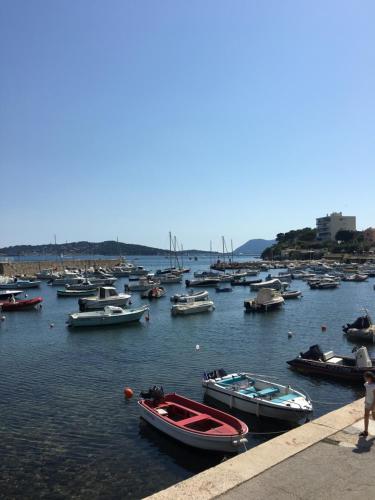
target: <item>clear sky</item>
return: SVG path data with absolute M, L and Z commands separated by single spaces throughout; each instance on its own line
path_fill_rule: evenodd
M 0 245 L 51 242 L 56 232 L 58 242 L 82 240 L 99 241 L 118 237 L 121 241 L 168 247 L 168 230 L 175 232 L 186 248 L 208 248 L 211 239 L 217 247 L 221 234 L 238 246 L 250 238 L 272 238 L 278 232 L 314 225 L 316 217 L 335 210 L 357 216 L 358 228 L 375 226 L 375 2 L 371 0 L 232 0 L 0 0 Z

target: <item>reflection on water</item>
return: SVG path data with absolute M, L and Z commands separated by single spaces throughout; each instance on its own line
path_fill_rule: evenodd
M 341 334 L 341 324 L 354 320 L 361 308 L 373 305 L 372 279 L 367 283 L 343 283 L 339 289 L 329 291 L 309 290 L 303 282 L 296 281 L 293 286 L 301 287 L 305 296 L 300 300 L 288 301 L 282 310 L 264 314 L 244 314 L 243 300 L 251 295 L 247 287 L 235 287 L 231 294 L 211 294 L 216 306 L 214 313 L 185 317 L 171 317 L 169 296 L 184 289 L 183 285 L 166 285 L 168 296 L 150 303 L 150 322 L 118 327 L 69 330 L 65 323 L 68 313 L 78 310 L 76 298 L 56 299 L 56 289 L 43 284 L 39 291 L 28 291 L 28 296 L 41 295 L 46 299 L 42 311 L 29 311 L 5 314 L 6 320 L 0 323 L 0 491 L 4 497 L 38 498 L 45 495 L 51 498 L 79 497 L 84 498 L 140 498 L 214 465 L 224 459 L 223 455 L 204 453 L 186 447 L 156 431 L 140 420 L 135 397 L 126 403 L 123 397 L 124 385 L 133 388 L 135 395 L 154 384 L 162 384 L 166 390 L 175 391 L 202 401 L 201 377 L 204 371 L 222 367 L 229 371 L 245 370 L 265 376 L 273 376 L 280 382 L 304 389 L 315 401 L 315 417 L 353 400 L 362 394 L 362 388 L 299 375 L 289 370 L 285 362 L 315 343 L 320 343 L 323 349 L 349 354 L 353 346 Z M 289 429 L 287 424 L 242 415 L 253 432 L 275 432 Z M 143 258 L 141 263 L 154 269 L 166 266 L 164 258 Z M 255 446 L 273 435 L 250 435 L 248 447 Z M 205 269 L 209 263 L 201 257 L 193 269 Z M 146 303 L 134 292 L 133 305 Z M 117 289 L 122 290 L 126 279 L 119 279 Z M 321 332 L 320 325 L 327 324 L 327 332 Z M 286 336 L 289 330 L 293 330 L 293 338 Z

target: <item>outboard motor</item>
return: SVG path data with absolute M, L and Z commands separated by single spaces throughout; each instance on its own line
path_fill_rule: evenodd
M 150 399 L 154 401 L 157 404 L 161 403 L 164 399 L 164 391 L 162 386 L 159 387 L 155 385 L 151 388 L 150 388 L 148 392 L 141 391 L 140 395 L 145 399 Z
M 371 359 L 368 354 L 367 348 L 363 346 L 356 351 L 356 367 L 359 368 L 372 368 L 372 363 Z
M 304 353 L 301 352 L 301 358 L 306 359 L 315 360 L 317 361 L 323 359 L 324 354 L 319 345 L 317 344 L 310 347 L 309 350 Z

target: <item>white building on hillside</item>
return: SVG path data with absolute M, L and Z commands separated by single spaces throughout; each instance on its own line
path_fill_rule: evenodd
M 356 231 L 356 216 L 343 216 L 341 212 L 334 212 L 324 217 L 318 218 L 316 219 L 317 235 L 317 239 L 323 241 L 331 240 L 335 240 L 336 233 L 340 230 Z

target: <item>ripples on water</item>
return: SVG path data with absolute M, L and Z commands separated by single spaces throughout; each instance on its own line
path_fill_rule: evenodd
M 224 457 L 187 448 L 161 434 L 140 420 L 136 399 L 126 402 L 123 397 L 123 386 L 133 387 L 135 394 L 155 383 L 198 400 L 202 400 L 200 380 L 204 370 L 223 367 L 229 371 L 246 370 L 278 378 L 281 382 L 304 388 L 314 400 L 335 404 L 315 403 L 315 417 L 354 400 L 362 394 L 361 388 L 301 376 L 289 370 L 285 362 L 315 343 L 320 343 L 324 350 L 334 350 L 340 353 L 350 353 L 353 346 L 342 337 L 341 325 L 355 319 L 363 306 L 368 306 L 372 312 L 374 300 L 373 279 L 367 283 L 342 283 L 338 290 L 310 290 L 302 281 L 294 281 L 293 288 L 303 288 L 304 297 L 300 300 L 287 301 L 283 310 L 257 315 L 243 314 L 243 300 L 250 295 L 247 287 L 235 287 L 233 293 L 223 294 L 210 293 L 216 304 L 215 313 L 184 317 L 171 317 L 169 296 L 184 287 L 177 285 L 168 285 L 168 296 L 150 304 L 150 321 L 124 327 L 68 331 L 65 324 L 68 313 L 77 309 L 77 299 L 56 299 L 56 288 L 43 284 L 39 292 L 29 292 L 29 296 L 41 294 L 45 300 L 42 311 L 6 313 L 6 320 L 0 325 L 0 490 L 3 497 L 41 498 L 140 498 L 188 477 L 220 462 Z M 250 417 L 248 421 L 252 431 L 278 430 L 283 427 L 273 422 L 262 422 Z M 155 269 L 169 265 L 164 258 L 143 258 L 142 263 Z M 260 435 L 249 438 L 249 447 L 260 443 L 266 436 Z M 194 269 L 208 268 L 208 260 L 202 258 L 194 265 Z M 117 281 L 117 290 L 123 290 L 124 278 Z M 133 304 L 138 305 L 142 300 L 134 293 Z M 321 333 L 320 325 L 327 324 L 327 332 Z M 286 336 L 289 329 L 295 333 L 291 339 Z

